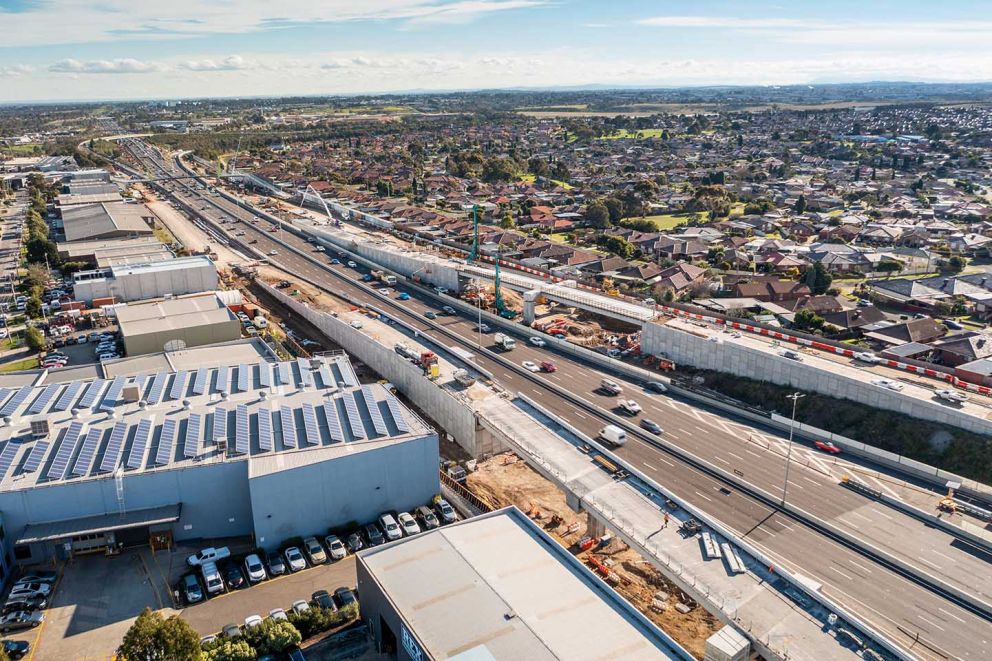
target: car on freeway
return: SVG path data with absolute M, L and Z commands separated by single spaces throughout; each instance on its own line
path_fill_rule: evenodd
M 353 261 L 351 261 L 349 260 L 346 265 L 350 268 L 357 268 L 357 264 Z
M 420 533 L 421 531 L 420 527 L 414 517 L 410 514 L 406 512 L 400 512 L 397 517 L 399 523 L 403 531 L 406 536 L 412 536 Z
M 188 604 L 197 603 L 203 599 L 203 592 L 199 582 L 195 574 L 188 574 L 183 577 L 182 588 L 185 599 Z
M 599 389 L 609 394 L 614 395 L 619 395 L 623 392 L 621 386 L 617 383 L 609 379 L 603 378 L 600 383 Z
M 481 325 L 480 323 L 478 330 L 483 333 L 490 333 L 492 330 L 490 326 L 488 324 L 482 323 Z
M 644 386 L 646 390 L 657 393 L 666 393 L 668 389 L 664 383 L 655 381 L 649 381 Z
M 341 609 L 349 605 L 357 603 L 357 599 L 352 590 L 346 587 L 340 587 L 334 591 L 334 597 Z
M 273 256 L 277 255 L 278 253 L 279 252 L 275 249 L 271 249 L 268 253 L 268 255 Z
M 16 611 L 0 617 L 0 632 L 5 632 L 34 628 L 40 626 L 44 619 L 44 614 L 39 611 L 27 612 L 29 611 Z
M 288 621 L 288 617 L 284 609 L 280 608 L 275 608 L 269 611 L 269 618 L 275 621 Z
M 935 394 L 937 398 L 954 403 L 965 403 L 968 399 L 968 395 L 959 391 L 947 389 L 940 389 L 935 391 Z
M 443 498 L 438 498 L 434 504 L 434 509 L 439 519 L 445 524 L 456 522 L 458 517 L 453 507 Z
M 315 566 L 327 562 L 327 556 L 325 551 L 318 540 L 314 537 L 309 537 L 303 540 L 304 549 L 311 565 Z
M 865 351 L 860 352 L 853 353 L 853 358 L 858 361 L 864 362 L 870 364 L 876 364 L 882 361 L 882 359 L 871 352 Z
M 794 350 L 788 349 L 783 349 L 778 352 L 778 355 L 785 358 L 799 362 L 803 361 L 802 355 L 798 352 Z
M 449 316 L 457 314 L 456 313 L 456 311 L 450 306 L 446 305 L 442 307 L 442 311 L 445 315 L 449 315 Z
M 520 364 L 529 371 L 536 373 L 541 371 L 540 366 L 536 363 L 532 361 L 524 361 Z
M 30 652 L 30 643 L 27 641 L 3 640 L 0 645 L 9 658 L 15 661 L 22 659 Z
M 528 341 L 532 345 L 538 347 L 546 347 L 546 341 L 542 338 L 534 336 L 536 337 L 530 337 Z
M 302 570 L 306 568 L 306 562 L 300 550 L 296 547 L 289 547 L 283 552 L 290 571 L 294 572 Z
M 332 611 L 337 611 L 337 607 L 329 592 L 325 590 L 318 590 L 313 593 L 311 601 L 318 607 L 327 609 Z
M 398 300 L 405 301 L 410 299 L 411 298 L 409 294 L 405 292 L 401 292 L 398 296 Z
M 251 554 L 245 557 L 244 562 L 245 573 L 247 574 L 250 583 L 256 583 L 265 579 L 266 575 L 265 569 L 258 555 L 254 554 Z
M 332 258 L 331 260 L 331 264 L 336 265 L 342 264 L 338 258 Z
M 542 361 L 540 364 L 541 369 L 545 372 L 552 373 L 557 371 L 557 367 L 555 363 L 551 361 Z
M 373 278 L 372 278 L 371 274 L 364 274 L 361 276 L 361 280 L 365 282 L 371 282 Z
M 827 441 L 816 440 L 814 443 L 815 448 L 824 452 L 832 454 L 839 454 L 842 452 L 840 448 L 831 442 Z
M 883 378 L 871 380 L 871 384 L 880 387 L 895 391 L 900 391 L 904 388 L 903 384 L 891 379 Z
M 310 609 L 310 604 L 305 600 L 297 600 L 292 604 L 291 609 L 294 612 L 299 615 Z
M 337 561 L 345 558 L 347 554 L 347 550 L 344 544 L 337 535 L 329 535 L 324 538 L 324 544 L 332 561 Z
M 253 614 L 246 617 L 244 621 L 244 626 L 246 630 L 253 627 L 259 626 L 263 623 L 263 618 L 257 614 Z
M 354 320 L 350 322 L 350 326 L 355 329 L 362 329 L 363 327 L 363 322 L 360 320 Z
M 361 534 L 357 531 L 350 533 L 346 540 L 347 549 L 353 553 L 354 553 L 364 548 L 364 543 Z
M 634 400 L 630 399 L 620 399 L 617 406 L 624 412 L 630 415 L 635 416 L 639 414 L 642 410 L 641 406 Z
M 243 588 L 246 583 L 244 577 L 237 564 L 231 562 L 227 564 L 224 570 L 225 576 L 225 581 L 229 589 L 233 590 Z
M 389 288 L 380 288 L 376 291 L 381 294 L 385 296 L 388 296 L 391 292 Z
M 645 418 L 640 421 L 640 426 L 650 432 L 656 435 L 662 434 L 663 432 L 662 428 L 655 422 L 649 419 Z
M 437 314 L 433 311 L 431 310 L 427 310 L 423 313 L 425 317 L 432 320 L 437 318 Z

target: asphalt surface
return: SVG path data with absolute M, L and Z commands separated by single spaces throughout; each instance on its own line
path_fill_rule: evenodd
M 703 473 L 639 437 L 628 434 L 628 443 L 617 453 L 651 477 L 753 543 L 782 564 L 820 584 L 824 592 L 921 657 L 989 658 L 992 654 L 992 624 L 893 571 L 805 526 L 794 518 L 764 504 Z M 790 474 L 789 501 L 838 525 L 971 592 L 989 598 L 989 563 L 949 536 L 837 486 L 835 476 L 794 464 Z M 649 395 L 628 381 L 624 394 L 639 401 L 645 413 L 664 427 L 667 439 L 711 462 L 742 471 L 749 482 L 773 494 L 780 495 L 785 466 L 781 457 L 762 448 L 762 443 L 782 443 L 774 433 L 749 426 L 672 397 Z M 437 332 L 422 316 L 425 310 L 439 308 L 437 301 L 422 300 L 412 291 L 410 302 L 393 299 L 386 305 L 358 281 L 362 272 L 330 264 L 331 255 L 313 252 L 313 247 L 289 232 L 270 233 L 268 221 L 252 225 L 253 214 L 219 197 L 197 190 L 183 194 L 198 197 L 193 207 L 215 222 L 236 217 L 244 223 L 225 228 L 247 234 L 236 239 L 265 253 L 276 251 L 269 259 L 287 271 L 321 284 L 331 293 L 339 293 L 395 311 L 407 321 L 427 332 Z M 610 419 L 578 408 L 552 390 L 479 351 L 476 360 L 507 388 L 526 394 L 592 437 Z M 542 375 L 603 409 L 613 409 L 617 399 L 595 392 L 603 373 L 558 354 L 556 373 Z M 455 316 L 438 318 L 438 322 L 464 339 L 463 344 L 470 349 L 479 340 L 474 320 Z M 549 351 L 518 342 L 518 348 L 505 356 L 515 362 L 548 360 Z M 808 448 L 795 447 L 793 457 L 815 464 L 816 456 Z M 273 241 L 273 236 L 313 255 L 305 259 Z M 163 182 L 164 188 L 179 188 L 175 183 Z

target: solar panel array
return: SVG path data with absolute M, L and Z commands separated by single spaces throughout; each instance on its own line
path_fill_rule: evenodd
M 128 426 L 125 421 L 118 421 L 113 428 L 110 439 L 104 453 L 100 466 L 100 471 L 113 471 L 116 467 L 118 463 L 127 433 Z
M 64 477 L 70 459 L 80 439 L 81 432 L 84 427 L 84 423 L 79 421 L 72 421 L 68 427 L 58 451 L 56 454 L 52 464 L 47 472 L 48 479 L 56 480 Z
M 323 387 L 328 388 L 336 387 L 336 383 L 330 369 L 327 365 L 322 365 L 318 371 Z
M 322 407 L 324 412 L 324 416 L 328 426 L 329 435 L 333 441 L 344 442 L 345 438 L 338 414 L 336 399 L 331 399 L 324 403 Z
M 358 385 L 358 380 L 349 362 L 336 362 L 342 374 L 342 379 L 347 387 L 353 387 Z
M 355 393 L 348 393 L 342 398 L 344 402 L 347 416 L 352 430 L 353 436 L 357 438 L 367 438 L 358 407 L 355 398 Z
M 230 369 L 225 366 L 217 368 L 216 373 L 215 388 L 218 392 L 225 393 L 230 393 Z
M 34 472 L 39 468 L 51 442 L 42 440 L 37 442 L 28 455 L 23 467 L 23 472 Z
M 297 364 L 301 377 L 301 382 L 304 387 L 312 387 L 314 384 L 313 375 L 310 363 L 310 361 L 304 358 L 297 358 Z
M 61 386 L 58 383 L 48 385 L 29 407 L 27 412 L 33 414 L 41 413 L 47 406 Z
M 250 390 L 251 382 L 251 366 L 247 364 L 241 364 L 238 366 L 238 370 L 237 379 L 238 377 L 237 386 L 239 391 L 246 392 Z
M 21 446 L 21 445 L 8 440 L 2 452 L 0 452 L 0 481 L 4 478 L 14 459 Z
M 89 408 L 94 405 L 107 385 L 107 381 L 102 379 L 91 382 L 84 395 L 78 403 L 78 407 L 83 408 Z
M 247 405 L 239 404 L 236 410 L 235 451 L 239 453 L 246 454 L 249 450 L 249 414 Z
M 169 373 L 165 372 L 160 372 L 155 375 L 149 392 L 145 400 L 151 405 L 157 404 L 161 401 L 164 389 L 168 379 Z
M 262 363 L 259 365 L 260 373 L 260 384 L 264 387 L 272 387 L 274 383 L 273 378 L 273 367 L 271 363 Z
M 319 427 L 314 405 L 307 403 L 302 406 L 305 429 L 305 437 L 304 442 L 310 445 L 320 444 L 320 438 Z
M 0 410 L 0 416 L 11 416 L 17 409 L 29 396 L 33 389 L 33 387 L 29 385 L 21 387 L 16 393 Z
M 272 418 L 270 409 L 264 407 L 259 409 L 257 417 L 259 433 L 259 446 L 261 451 L 271 451 L 273 447 Z
M 188 377 L 188 373 L 186 370 L 182 370 L 177 372 L 173 381 L 169 394 L 169 398 L 172 400 L 180 400 L 185 394 Z
M 70 408 L 73 401 L 85 383 L 80 381 L 76 381 L 70 383 L 58 399 L 52 409 L 54 411 L 64 411 Z
M 102 410 L 108 410 L 118 403 L 123 389 L 128 378 L 121 376 L 114 379 L 102 401 L 100 408 Z
M 361 391 L 370 414 L 373 425 L 378 435 L 388 435 L 388 431 L 373 393 L 370 386 L 366 385 L 362 387 Z
M 2 403 L 6 398 L 13 390 L 9 388 L 0 388 L 0 403 Z
M 288 385 L 292 384 L 292 378 L 291 363 L 287 362 L 279 362 L 277 365 L 279 380 L 279 385 Z
M 150 439 L 153 423 L 152 418 L 144 418 L 139 423 L 126 462 L 126 467 L 130 469 L 140 468 L 144 460 L 144 455 Z
M 193 413 L 189 416 L 184 439 L 183 453 L 186 458 L 190 458 L 197 455 L 202 434 L 201 424 L 202 420 L 200 414 Z
M 167 464 L 172 456 L 172 452 L 178 427 L 177 419 L 169 418 L 163 423 L 160 435 L 159 443 L 155 459 L 155 463 L 159 465 Z
M 200 368 L 196 371 L 193 386 L 193 394 L 201 395 L 205 393 L 207 385 L 207 379 L 209 372 L 207 368 Z
M 289 406 L 281 406 L 279 411 L 282 428 L 283 446 L 291 448 L 297 448 L 298 446 L 296 429 L 293 411 Z
M 406 433 L 410 431 L 402 406 L 393 394 L 387 394 L 385 400 L 398 431 L 402 433 Z
M 84 475 L 89 469 L 95 454 L 97 446 L 103 434 L 101 430 L 91 429 L 84 438 L 81 444 L 81 448 L 72 470 L 72 474 L 77 476 Z
M 227 437 L 227 428 L 228 412 L 226 409 L 217 407 L 213 415 L 213 422 L 211 434 L 211 440 L 215 442 L 219 439 Z

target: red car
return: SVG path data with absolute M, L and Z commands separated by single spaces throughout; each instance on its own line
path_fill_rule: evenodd
M 818 440 L 814 442 L 814 446 L 821 451 L 826 452 L 832 454 L 839 454 L 842 452 L 840 448 L 828 441 L 822 441 Z
M 553 362 L 549 361 L 543 361 L 540 365 L 541 369 L 546 372 L 555 372 L 557 368 Z

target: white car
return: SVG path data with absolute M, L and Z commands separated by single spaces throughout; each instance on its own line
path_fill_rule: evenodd
M 364 326 L 361 320 L 354 320 L 350 322 L 350 326 L 356 329 L 360 329 Z
M 246 629 L 262 625 L 263 620 L 260 616 L 256 614 L 247 616 L 244 621 L 244 625 Z
M 390 290 L 387 288 L 381 288 L 377 291 L 381 294 L 387 296 L 390 294 Z
M 294 572 L 302 570 L 306 568 L 306 562 L 300 550 L 296 547 L 290 547 L 285 550 L 284 554 L 288 565 L 291 571 Z
M 406 512 L 400 512 L 397 517 L 400 525 L 403 529 L 404 535 L 411 536 L 421 533 L 421 529 L 413 516 Z
M 880 363 L 882 359 L 870 352 L 858 352 L 853 355 L 853 359 L 863 362 L 871 364 L 875 364 Z
M 936 390 L 935 394 L 938 398 L 955 403 L 962 403 L 968 401 L 968 395 L 959 391 L 946 389 Z
M 523 361 L 522 366 L 529 371 L 537 373 L 541 371 L 541 367 L 532 361 Z
M 537 337 L 529 337 L 529 343 L 534 346 L 539 347 L 546 347 L 546 342 L 543 338 Z
M 244 564 L 245 570 L 249 580 L 252 584 L 263 580 L 266 578 L 266 573 L 263 565 L 258 555 L 254 554 L 251 554 L 245 557 Z
M 324 540 L 325 545 L 333 561 L 337 561 L 345 558 L 347 554 L 347 549 L 341 540 L 335 535 L 328 535 Z
M 635 400 L 629 399 L 627 400 L 620 400 L 618 404 L 619 408 L 630 415 L 635 416 L 642 411 L 641 407 Z
M 903 384 L 893 380 L 885 378 L 877 379 L 871 381 L 872 385 L 876 385 L 877 386 L 895 391 L 900 391 L 904 388 Z
M 269 611 L 269 618 L 275 621 L 288 621 L 288 617 L 284 609 L 280 608 L 276 608 Z
M 785 358 L 799 362 L 803 361 L 802 355 L 798 352 L 794 350 L 787 349 L 783 349 L 778 352 L 778 356 L 779 355 Z
M 274 256 L 278 254 L 277 250 L 273 249 L 268 252 L 268 253 L 270 256 Z
M 293 603 L 291 608 L 295 613 L 300 614 L 310 609 L 309 603 L 305 600 L 298 600 Z

